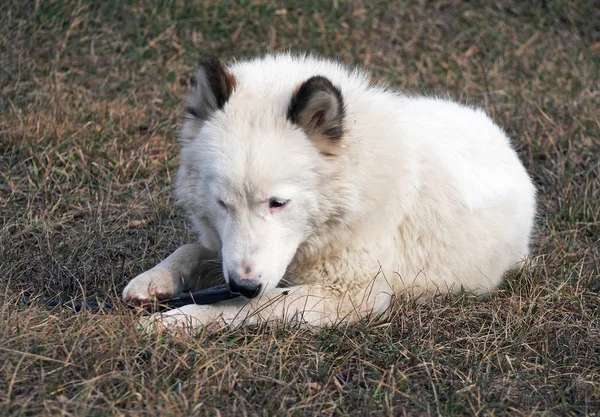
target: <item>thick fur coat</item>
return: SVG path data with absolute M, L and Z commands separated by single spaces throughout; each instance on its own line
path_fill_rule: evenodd
M 319 326 L 384 311 L 397 293 L 418 296 L 462 290 L 484 295 L 497 288 L 507 270 L 517 268 L 528 255 L 535 213 L 535 188 L 506 135 L 484 112 L 446 99 L 410 96 L 374 84 L 366 73 L 320 58 L 282 54 L 236 63 L 227 67 L 214 57 L 204 59 L 197 70 L 181 133 L 181 160 L 175 188 L 176 199 L 184 207 L 199 238 L 199 244 L 183 246 L 161 264 L 134 279 L 123 291 L 128 301 L 170 297 L 195 285 L 200 271 L 211 258 L 222 260 L 224 280 L 248 298 L 207 306 L 190 305 L 155 318 L 167 326 L 191 325 L 194 330 L 218 320 L 227 324 L 256 323 L 265 320 L 298 320 Z

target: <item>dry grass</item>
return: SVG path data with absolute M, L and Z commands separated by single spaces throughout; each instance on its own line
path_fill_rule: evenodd
M 309 2 L 301 9 L 296 2 L 188 2 L 167 0 L 158 2 L 5 2 L 0 20 L 0 289 L 5 295 L 0 308 L 0 415 L 466 415 L 598 415 L 600 408 L 600 5 L 594 1 L 464 3 L 454 0 L 435 2 Z M 488 301 L 459 296 L 419 305 L 400 299 L 389 316 L 374 322 L 313 332 L 287 328 L 244 329 L 186 339 L 144 337 L 135 330 L 133 314 L 125 310 L 106 317 L 22 306 L 15 297 L 24 292 L 44 295 L 117 297 L 127 280 L 158 262 L 177 246 L 192 239 L 179 213 L 173 209 L 169 188 L 177 161 L 176 130 L 181 113 L 179 103 L 194 61 L 206 51 L 227 59 L 283 49 L 307 49 L 351 63 L 361 63 L 402 89 L 448 94 L 460 100 L 484 106 L 508 131 L 539 188 L 539 225 L 535 251 L 536 269 L 507 279 L 502 292 Z

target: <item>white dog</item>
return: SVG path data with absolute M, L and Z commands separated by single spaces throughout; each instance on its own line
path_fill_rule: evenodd
M 407 96 L 373 84 L 365 73 L 346 69 L 337 63 L 310 56 L 272 55 L 226 67 L 215 57 L 204 58 L 198 66 L 181 133 L 182 149 L 175 193 L 199 235 L 199 243 L 181 247 L 163 262 L 132 280 L 122 294 L 127 301 L 145 301 L 173 297 L 195 285 L 208 259 L 221 259 L 225 282 L 245 297 L 208 306 L 189 305 L 155 317 L 168 327 L 188 325 L 196 330 L 217 320 L 228 324 L 257 323 L 266 320 L 297 320 L 314 325 L 324 325 L 386 311 L 394 294 L 424 295 L 463 289 L 482 295 L 498 287 L 506 271 L 518 267 L 527 255 L 535 214 L 535 188 L 504 132 L 482 111 L 443 99 Z

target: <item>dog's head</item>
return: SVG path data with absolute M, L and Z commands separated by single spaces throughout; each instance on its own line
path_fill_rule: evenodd
M 175 190 L 177 198 L 186 209 L 200 236 L 201 244 L 221 253 L 225 278 L 233 289 L 249 297 L 278 285 L 299 247 L 314 231 L 343 214 L 344 208 L 339 206 L 346 196 L 330 195 L 341 192 L 335 187 L 344 150 L 344 124 L 345 108 L 341 91 L 323 76 L 310 76 L 293 86 L 284 87 L 274 78 L 272 91 L 261 91 L 252 85 L 253 81 L 247 74 L 239 78 L 216 58 L 208 57 L 201 61 L 192 81 L 193 89 L 187 102 L 186 115 L 181 132 L 182 146 L 180 166 Z

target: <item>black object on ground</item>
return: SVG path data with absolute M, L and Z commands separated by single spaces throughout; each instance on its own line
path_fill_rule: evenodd
M 180 307 L 191 304 L 206 305 L 235 298 L 241 295 L 232 291 L 228 284 L 221 284 L 216 286 L 194 292 L 185 293 L 178 297 L 159 301 L 142 306 L 149 312 L 158 312 Z M 76 312 L 85 311 L 90 313 L 103 314 L 111 313 L 115 311 L 116 307 L 112 302 L 93 299 L 83 300 L 82 301 L 72 300 L 68 301 L 56 299 L 47 299 L 36 297 L 30 297 L 22 296 L 21 301 L 26 304 L 36 304 L 52 308 L 70 309 Z

